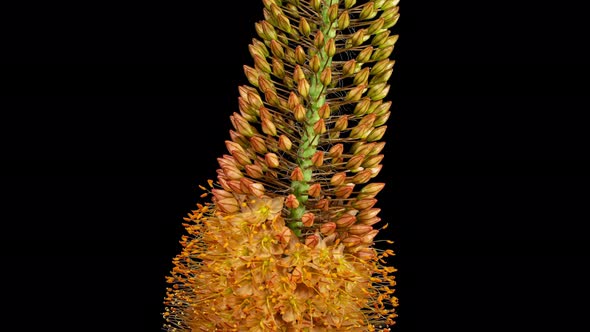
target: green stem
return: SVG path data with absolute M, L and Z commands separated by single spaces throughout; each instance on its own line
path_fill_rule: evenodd
M 310 84 L 309 95 L 310 103 L 306 115 L 306 120 L 300 146 L 297 153 L 297 163 L 303 173 L 303 181 L 292 181 L 291 186 L 292 192 L 300 203 L 298 208 L 292 209 L 290 217 L 294 220 L 287 225 L 300 237 L 303 225 L 301 219 L 306 210 L 305 204 L 308 199 L 308 191 L 312 177 L 312 163 L 311 159 L 317 150 L 317 146 L 319 141 L 319 137 L 314 131 L 314 126 L 320 118 L 318 110 L 324 105 L 326 97 L 325 91 L 327 87 L 322 84 L 320 77 L 322 71 L 327 67 L 331 66 L 332 58 L 328 56 L 324 48 L 322 46 L 316 53 L 319 57 L 321 66 L 317 73 L 313 74 L 310 78 Z M 328 8 L 338 0 L 328 0 L 322 9 L 322 18 L 323 22 L 321 30 L 324 35 L 325 41 L 336 36 L 335 22 L 330 22 L 328 15 Z

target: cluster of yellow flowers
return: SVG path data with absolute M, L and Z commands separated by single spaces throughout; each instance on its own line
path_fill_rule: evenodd
M 389 307 L 397 304 L 392 288 L 395 284 L 392 267 L 383 266 L 379 261 L 393 253 L 390 249 L 365 260 L 345 252 L 345 244 L 337 240 L 335 233 L 330 236 L 317 235 L 317 241 L 300 242 L 281 216 L 284 206 L 283 197 L 256 198 L 244 196 L 241 211 L 229 215 L 202 205 L 186 218 L 189 235 L 182 238 L 183 252 L 175 258 L 173 271 L 168 280 L 172 285 L 167 296 L 167 310 L 165 314 L 170 324 L 169 331 L 356 331 L 362 328 L 372 332 L 382 324 L 392 324 L 397 313 Z

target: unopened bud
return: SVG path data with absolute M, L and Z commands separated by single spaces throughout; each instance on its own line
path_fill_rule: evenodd
M 337 143 L 339 144 L 334 145 L 330 148 L 328 152 L 328 156 L 332 158 L 337 158 L 341 156 L 344 148 L 342 143 Z
M 277 134 L 276 127 L 273 122 L 269 119 L 263 119 L 261 124 L 262 130 L 265 134 L 272 136 L 276 136 Z
M 384 135 L 386 131 L 387 127 L 388 126 L 381 126 L 372 130 L 367 137 L 366 140 L 369 142 L 380 140 Z
M 312 235 L 307 236 L 304 243 L 307 246 L 310 248 L 315 248 L 319 242 L 320 241 L 320 237 L 316 234 L 312 234 Z M 305 226 L 308 227 L 310 226 Z
M 336 225 L 340 228 L 347 228 L 354 224 L 355 223 L 357 219 L 356 216 L 349 214 L 343 214 L 340 218 L 335 221 Z
M 346 173 L 344 172 L 338 172 L 333 175 L 330 180 L 330 184 L 335 187 L 342 185 L 345 182 L 346 178 Z
M 280 135 L 279 138 L 278 143 L 279 149 L 283 150 L 284 151 L 288 151 L 291 149 L 292 145 L 292 143 L 290 139 L 285 135 Z
M 384 156 L 383 154 L 378 154 L 380 155 L 371 155 L 366 158 L 363 162 L 361 166 L 365 168 L 370 168 L 375 167 L 383 160 Z
M 310 85 L 308 81 L 306 79 L 302 79 L 298 81 L 298 91 L 300 95 L 304 98 L 308 98 L 307 97 L 309 94 Z
M 354 85 L 366 84 L 368 81 L 370 70 L 368 67 L 365 67 L 355 75 L 353 82 L 353 86 Z
M 352 205 L 355 209 L 362 210 L 369 209 L 373 207 L 377 202 L 377 199 L 373 198 L 362 198 L 364 199 L 360 199 L 353 201 Z
M 357 214 L 357 219 L 361 221 L 363 221 L 376 217 L 381 210 L 380 208 L 369 208 L 371 209 L 366 209 Z
M 356 61 L 355 59 L 351 59 L 351 60 L 346 61 L 343 66 L 342 69 L 343 76 L 350 76 L 354 74 L 356 66 Z
M 325 119 L 329 117 L 330 115 L 330 107 L 328 103 L 325 103 L 319 108 L 318 113 L 319 117 Z
M 254 136 L 250 138 L 250 144 L 253 149 L 257 152 L 261 154 L 263 154 L 267 152 L 266 144 L 265 143 L 264 138 L 263 138 L 259 136 Z
M 320 225 L 320 231 L 323 235 L 328 236 L 332 234 L 333 234 L 337 227 L 337 225 L 333 222 L 327 222 Z
M 371 60 L 375 61 L 379 61 L 385 59 L 386 59 L 392 54 L 394 47 L 395 46 L 388 46 L 390 47 L 380 48 L 376 49 L 374 53 L 372 54 L 371 59 Z
M 244 65 L 243 67 L 245 75 L 251 85 L 258 87 L 258 78 L 259 74 L 257 70 L 254 68 Z
M 367 31 L 368 34 L 373 34 L 381 29 L 382 29 L 383 26 L 385 21 L 382 17 L 372 22 L 368 28 Z
M 320 118 L 313 126 L 314 132 L 316 135 L 320 135 L 326 132 L 327 128 L 326 130 L 324 119 Z
M 354 188 L 354 184 L 350 183 L 349 184 L 343 185 L 335 189 L 335 196 L 339 198 L 345 199 L 349 197 L 352 193 Z
M 314 73 L 318 73 L 320 69 L 321 64 L 320 59 L 318 53 L 311 58 L 311 59 L 309 64 L 310 68 Z
M 289 194 L 285 200 L 285 205 L 286 207 L 292 209 L 296 209 L 298 206 L 299 208 L 299 202 L 294 194 Z
M 334 125 L 334 130 L 341 131 L 347 129 L 348 125 L 348 116 L 346 115 L 341 115 L 337 120 Z
M 372 177 L 372 173 L 370 169 L 364 169 L 356 174 L 352 179 L 352 182 L 356 184 L 358 184 L 367 183 Z
M 216 202 L 216 206 L 221 210 L 226 213 L 235 213 L 241 210 L 241 208 L 238 202 L 235 198 L 231 197 L 233 198 L 225 198 L 221 199 Z
M 308 195 L 312 197 L 319 197 L 321 194 L 321 187 L 320 183 L 315 183 L 311 185 L 308 190 Z
M 311 28 L 309 24 L 305 18 L 301 17 L 299 24 L 299 29 L 300 33 L 306 37 L 308 37 L 309 36 L 311 32 Z
M 352 224 L 348 229 L 349 234 L 356 235 L 363 235 L 373 230 L 373 228 L 371 225 L 357 224 Z
M 360 154 L 352 156 L 346 164 L 346 169 L 353 171 L 359 168 L 364 160 L 365 156 L 366 155 Z
M 327 66 L 327 67 L 324 68 L 320 75 L 320 79 L 321 83 L 325 86 L 329 86 L 331 84 L 332 80 L 332 73 L 331 68 Z
M 258 165 L 245 165 L 245 168 L 244 166 L 247 175 L 252 178 L 257 179 L 259 179 L 263 177 L 263 172 L 262 168 Z
M 302 181 L 304 180 L 304 176 L 302 171 L 300 167 L 296 167 L 292 172 L 290 176 L 290 179 L 294 181 Z
M 305 227 L 310 227 L 312 226 L 314 222 L 315 216 L 313 213 L 309 212 L 305 213 L 304 213 L 301 219 L 302 222 Z
M 272 70 L 269 63 L 267 62 L 265 58 L 264 58 L 259 55 L 254 55 L 253 58 L 255 64 L 255 68 L 260 70 L 265 73 L 270 73 Z
M 348 12 L 349 11 L 343 11 L 338 19 L 338 28 L 342 30 L 348 28 L 350 24 L 350 18 Z
M 314 166 L 319 167 L 323 165 L 324 156 L 324 152 L 322 151 L 316 151 L 312 157 L 311 156 L 311 160 Z
M 357 62 L 361 63 L 365 63 L 371 60 L 371 56 L 373 52 L 373 47 L 369 45 L 370 46 L 365 47 L 361 52 L 360 51 L 356 58 Z
M 376 8 L 374 6 L 374 2 L 367 2 L 363 7 L 360 14 L 359 13 L 359 17 L 361 20 L 365 20 L 370 19 L 376 16 L 377 12 Z
M 302 46 L 300 45 L 298 45 L 295 50 L 295 57 L 296 61 L 299 65 L 303 65 L 306 61 L 306 55 L 304 50 Z
M 359 198 L 372 198 L 376 196 L 384 187 L 386 183 L 369 183 L 362 188 L 359 195 Z
M 295 107 L 294 111 L 294 115 L 295 119 L 299 122 L 304 122 L 306 119 L 306 111 L 305 107 L 301 104 L 299 104 Z
M 348 92 L 344 99 L 346 100 L 344 101 L 357 101 L 361 98 L 363 93 L 366 88 L 366 85 L 363 84 L 355 87 Z
M 275 168 L 279 166 L 279 159 L 277 155 L 271 152 L 265 155 L 265 161 L 268 167 L 271 168 Z

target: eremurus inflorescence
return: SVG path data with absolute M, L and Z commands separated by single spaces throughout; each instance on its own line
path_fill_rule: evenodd
M 379 230 L 373 227 L 380 222 L 376 196 L 385 184 L 372 181 L 381 170 L 383 140 L 391 102 L 383 100 L 388 94 L 394 62 L 390 57 L 398 37 L 390 32 L 399 17 L 398 0 L 363 1 L 347 0 L 263 0 L 264 19 L 254 25 L 258 35 L 249 46 L 254 65 L 243 67 L 250 85 L 239 86 L 239 110 L 229 117 L 233 126 L 226 144 L 229 153 L 220 157 L 217 182 L 210 181 L 211 202 L 201 204 L 184 219 L 188 234 L 182 237 L 183 250 L 174 260 L 166 298 L 165 329 L 169 331 L 363 331 L 386 330 L 395 322 L 397 299 L 393 294 L 395 268 L 387 266 L 384 258 L 394 254 L 391 250 L 379 250 L 372 245 Z

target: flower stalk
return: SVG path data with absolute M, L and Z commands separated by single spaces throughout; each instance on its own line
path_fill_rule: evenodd
M 395 323 L 397 299 L 394 295 L 395 269 L 385 264 L 394 251 L 375 248 L 375 239 L 381 229 L 376 197 L 386 184 L 373 181 L 382 169 L 384 137 L 392 103 L 384 100 L 389 93 L 394 62 L 390 57 L 398 37 L 390 32 L 399 17 L 398 0 L 263 0 L 264 20 L 256 23 L 254 28 L 259 38 L 254 38 L 249 46 L 252 62 L 243 69 L 249 85 L 239 86 L 239 111 L 229 116 L 233 126 L 226 144 L 228 153 L 218 158 L 217 182 L 210 181 L 206 195 L 212 195 L 211 201 L 197 206 L 184 220 L 188 235 L 182 237 L 183 250 L 173 261 L 166 300 L 165 329 L 171 331 L 374 331 L 378 328 L 385 332 Z

